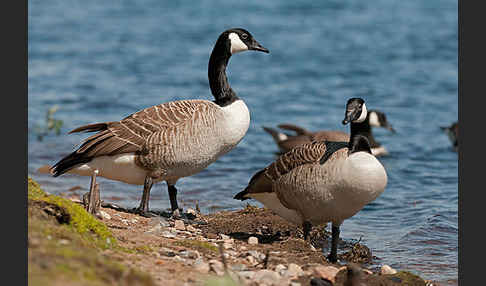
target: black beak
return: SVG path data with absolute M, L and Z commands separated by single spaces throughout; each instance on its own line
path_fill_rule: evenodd
M 255 40 L 252 45 L 251 44 L 250 50 L 260 51 L 262 52 L 269 53 L 269 50 L 265 48 Z
M 343 126 L 344 125 L 352 121 L 354 110 L 347 110 L 346 113 L 345 117 L 342 122 Z

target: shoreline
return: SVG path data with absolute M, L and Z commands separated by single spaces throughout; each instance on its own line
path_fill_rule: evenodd
M 102 208 L 102 218 L 98 219 L 88 214 L 75 199 L 70 200 L 53 195 L 30 196 L 31 192 L 42 188 L 29 178 L 29 284 L 34 285 L 42 276 L 49 277 L 61 285 L 71 272 L 91 273 L 88 277 L 96 281 L 93 285 L 159 285 L 311 285 L 311 281 L 322 285 L 359 285 L 358 280 L 367 285 L 440 285 L 436 282 L 427 281 L 403 269 L 394 270 L 387 266 L 369 267 L 369 263 L 373 258 L 371 251 L 364 244 L 339 241 L 339 261 L 336 265 L 328 263 L 320 248 L 327 250 L 328 231 L 321 227 L 314 227 L 310 235 L 311 243 L 303 241 L 301 229 L 288 223 L 267 209 L 250 206 L 234 211 L 220 211 L 206 215 L 188 208 L 185 214 L 193 219 L 175 220 L 159 217 L 147 218 L 109 208 Z M 85 237 L 78 243 L 70 234 L 78 232 L 68 225 L 77 225 L 72 214 L 70 221 L 64 222 L 58 218 L 67 217 L 71 209 L 76 209 L 84 219 L 89 220 L 99 228 L 106 228 L 114 241 L 108 245 L 90 245 L 90 249 L 97 250 L 80 260 L 84 262 L 103 258 L 118 263 L 117 269 L 125 269 L 111 279 L 120 279 L 114 282 L 85 270 L 90 268 L 92 263 L 80 263 L 69 248 L 80 249 L 86 246 Z M 68 229 L 61 232 L 55 231 L 47 235 L 35 226 L 46 223 L 45 229 Z M 67 207 L 46 202 L 48 197 L 62 200 Z M 38 260 L 47 253 L 52 258 L 47 267 Z M 74 275 L 81 283 L 71 285 L 83 285 L 87 277 Z M 99 236 L 94 229 L 88 232 L 90 237 Z

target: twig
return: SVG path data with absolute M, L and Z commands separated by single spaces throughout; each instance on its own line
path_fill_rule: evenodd
M 224 267 L 224 271 L 227 272 L 227 264 L 226 259 L 224 255 L 224 251 L 223 244 L 222 242 L 217 243 L 219 244 L 219 250 L 221 255 L 222 261 Z

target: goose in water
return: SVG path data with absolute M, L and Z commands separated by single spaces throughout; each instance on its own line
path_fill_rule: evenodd
M 457 152 L 458 150 L 458 122 L 455 122 L 450 125 L 451 126 L 439 127 L 444 131 L 445 131 L 453 145 L 454 150 Z
M 286 152 L 299 145 L 313 141 L 322 141 L 326 140 L 331 141 L 349 141 L 350 136 L 348 133 L 341 131 L 325 130 L 313 132 L 307 130 L 301 127 L 291 124 L 280 124 L 278 127 L 285 130 L 293 131 L 297 134 L 293 135 L 284 133 L 272 128 L 263 126 L 263 129 L 271 135 L 279 148 L 281 154 Z M 372 132 L 371 127 L 382 127 L 394 133 L 396 132 L 388 121 L 385 114 L 377 110 L 369 110 L 366 120 L 362 122 L 362 135 L 366 136 L 370 143 L 372 154 L 378 156 L 387 155 L 388 153 L 385 147 L 375 140 Z
M 225 30 L 216 41 L 209 60 L 208 71 L 209 86 L 215 101 L 197 99 L 173 101 L 149 107 L 132 114 L 119 121 L 96 123 L 79 127 L 69 132 L 97 132 L 85 140 L 76 150 L 63 158 L 51 168 L 51 173 L 56 177 L 66 173 L 71 173 L 83 176 L 91 176 L 93 181 L 96 175 L 134 185 L 143 185 L 143 193 L 139 207 L 135 210 L 139 215 L 149 216 L 149 196 L 153 183 L 166 180 L 173 216 L 179 216 L 179 210 L 176 197 L 177 191 L 175 185 L 178 179 L 198 173 L 236 146 L 245 135 L 249 127 L 250 119 L 249 111 L 243 100 L 239 98 L 230 86 L 225 73 L 230 57 L 237 53 L 250 50 L 268 53 L 270 52 L 257 42 L 249 32 L 240 28 Z M 92 185 L 90 193 L 96 192 Z M 89 205 L 95 202 L 89 201 Z
M 351 123 L 350 142 L 316 141 L 300 145 L 281 155 L 271 164 L 254 175 L 245 189 L 233 198 L 240 200 L 255 199 L 282 217 L 290 222 L 303 227 L 305 241 L 312 226 L 332 222 L 332 235 L 331 250 L 328 259 L 332 262 L 337 262 L 337 246 L 339 238 L 340 226 L 344 220 L 351 217 L 361 210 L 364 206 L 377 198 L 384 190 L 387 184 L 387 175 L 383 166 L 376 157 L 372 155 L 370 145 L 363 124 L 367 116 L 367 110 L 363 98 L 352 98 L 347 103 L 343 124 Z

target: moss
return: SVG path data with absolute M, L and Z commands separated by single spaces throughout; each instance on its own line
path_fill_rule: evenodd
M 77 232 L 81 234 L 93 234 L 96 236 L 85 235 L 86 239 L 93 241 L 100 247 L 104 249 L 113 247 L 117 245 L 116 240 L 105 224 L 104 224 L 88 213 L 82 206 L 64 198 L 58 196 L 46 194 L 35 181 L 28 177 L 28 199 L 35 201 L 43 201 L 58 206 L 66 211 L 70 218 L 68 224 Z
M 104 255 L 102 249 L 106 247 L 106 239 L 110 239 L 111 235 L 104 224 L 98 221 L 96 223 L 90 220 L 96 220 L 81 207 L 66 200 L 60 200 L 54 196 L 48 195 L 39 188 L 38 184 L 29 179 L 28 224 L 28 285 L 69 285 L 73 286 L 90 285 L 96 286 L 119 285 L 136 285 L 151 286 L 155 285 L 150 275 L 128 267 L 115 260 L 108 255 Z M 66 212 L 70 217 L 64 224 L 55 219 L 57 214 Z M 121 247 L 112 247 L 115 252 L 119 251 Z M 82 224 L 81 225 L 78 220 L 86 221 Z M 114 242 L 108 245 L 114 246 Z

